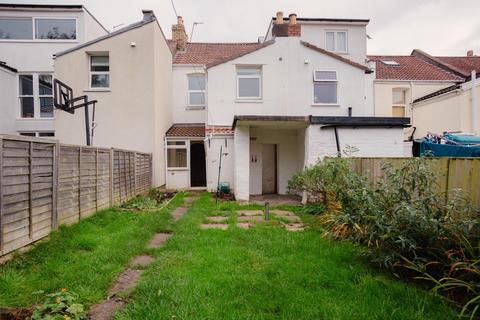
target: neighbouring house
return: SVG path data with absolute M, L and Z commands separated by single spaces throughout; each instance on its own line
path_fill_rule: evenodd
M 159 24 L 152 11 L 144 10 L 142 20 L 93 40 L 59 53 L 55 54 L 55 77 L 72 88 L 75 96 L 88 95 L 90 100 L 98 100 L 95 110 L 95 120 L 92 137 L 94 146 L 121 148 L 151 153 L 153 157 L 153 181 L 155 185 L 165 184 L 165 175 L 164 136 L 172 121 L 171 97 L 172 93 L 172 54 Z M 85 144 L 85 130 L 84 109 L 77 109 L 74 115 L 60 110 L 55 110 L 55 128 L 56 136 L 62 143 Z
M 473 120 L 478 118 L 479 103 L 472 94 L 472 71 L 480 72 L 480 58 L 469 51 L 466 56 L 449 57 L 433 56 L 416 48 L 409 56 L 368 56 L 375 70 L 376 78 L 374 82 L 374 104 L 375 116 L 405 116 L 411 118 L 412 127 L 405 130 L 406 137 L 412 136 L 417 139 L 423 137 L 428 133 L 443 133 L 444 131 L 470 133 L 478 133 L 478 129 L 474 128 Z
M 32 136 L 49 137 L 54 136 L 54 117 L 52 88 L 53 76 L 53 54 L 109 33 L 83 5 L 1 4 L 0 5 L 0 126 L 0 133 L 17 134 Z
M 350 146 L 358 148 L 357 156 L 403 156 L 403 128 L 409 125 L 408 117 L 374 117 L 373 84 L 375 76 L 367 64 L 366 45 L 366 27 L 369 21 L 357 19 L 314 19 L 298 18 L 293 13 L 286 19 L 280 11 L 272 20 L 264 39 L 249 43 L 189 43 L 182 17 L 172 27 L 172 40 L 166 40 L 152 12 L 144 10 L 144 19 L 137 23 L 56 55 L 55 76 L 73 88 L 76 95 L 85 94 L 98 101 L 93 145 L 121 147 L 154 153 L 155 185 L 165 184 L 170 189 L 205 189 L 215 192 L 219 182 L 230 186 L 238 200 L 248 200 L 251 195 L 287 192 L 287 183 L 294 173 L 326 156 L 337 156 Z M 58 139 L 68 143 L 82 143 L 84 139 L 83 111 L 71 115 L 56 111 L 56 128 Z

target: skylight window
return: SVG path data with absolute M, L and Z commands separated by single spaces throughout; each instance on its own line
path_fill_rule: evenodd
M 391 66 L 398 66 L 400 65 L 397 61 L 393 60 L 382 60 L 380 61 L 386 65 Z

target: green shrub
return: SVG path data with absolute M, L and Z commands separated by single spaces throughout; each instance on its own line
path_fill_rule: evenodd
M 298 193 L 304 190 L 313 195 L 322 197 L 328 212 L 319 218 L 326 229 L 326 235 L 335 238 L 347 238 L 366 245 L 370 248 L 368 256 L 373 262 L 390 269 L 400 276 L 419 276 L 420 271 L 423 280 L 435 280 L 435 288 L 453 300 L 463 303 L 474 299 L 467 307 L 473 314 L 480 305 L 479 291 L 480 279 L 476 262 L 480 260 L 480 226 L 479 211 L 460 190 L 454 190 L 445 202 L 445 196 L 437 193 L 436 174 L 431 168 L 428 161 L 422 158 L 412 158 L 395 168 L 386 162 L 382 167 L 383 178 L 374 183 L 354 172 L 346 159 L 330 158 L 304 170 L 293 178 L 289 184 L 290 191 Z
M 62 289 L 61 291 L 45 295 L 45 299 L 41 304 L 37 306 L 32 315 L 32 320 L 61 320 L 79 320 L 86 319 L 86 313 L 82 304 L 76 303 L 77 295 L 71 292 L 66 289 Z M 39 294 L 43 294 L 43 292 L 38 292 Z
M 302 205 L 301 212 L 302 214 L 319 215 L 323 214 L 326 212 L 326 208 L 324 204 L 319 203 L 317 204 L 310 204 L 303 206 Z
M 149 190 L 148 195 L 139 195 L 127 201 L 120 206 L 121 208 L 137 210 L 153 210 L 161 207 L 167 199 L 171 198 L 173 194 L 165 192 L 158 188 L 153 188 Z

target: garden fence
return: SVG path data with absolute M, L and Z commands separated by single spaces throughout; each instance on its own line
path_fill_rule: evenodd
M 461 189 L 468 194 L 474 204 L 480 206 L 480 158 L 424 158 L 438 174 L 436 175 L 438 189 L 440 193 L 444 194 L 446 199 L 448 199 L 449 191 L 456 189 Z M 397 167 L 412 158 L 350 158 L 353 169 L 358 173 L 365 175 L 371 180 L 385 179 L 381 169 L 383 164 L 386 162 L 390 163 L 393 167 Z
M 61 224 L 73 224 L 101 209 L 107 208 L 121 203 L 139 194 L 147 192 L 152 187 L 152 158 L 150 154 L 126 150 L 61 144 L 54 140 L 5 135 L 0 135 L 0 256 L 21 248 L 46 236 Z

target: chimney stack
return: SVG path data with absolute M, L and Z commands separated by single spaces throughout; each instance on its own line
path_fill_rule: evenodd
M 152 19 L 154 16 L 153 10 L 142 9 L 144 10 L 142 10 L 143 16 L 143 21 L 148 21 L 152 20 Z
M 472 50 L 468 50 L 467 53 L 467 57 L 473 57 L 474 55 L 474 51 Z
M 292 14 L 289 14 L 288 35 L 290 37 L 300 37 L 301 35 L 301 24 L 300 26 L 297 22 L 297 15 L 294 13 L 290 13 Z
M 186 33 L 183 18 L 179 15 L 177 18 L 177 24 L 173 25 L 172 26 L 172 39 L 176 44 L 176 49 L 180 51 L 185 51 L 188 40 L 188 37 Z
M 275 24 L 283 24 L 284 22 L 283 16 L 283 12 L 282 11 L 279 11 L 276 13 L 276 17 Z

